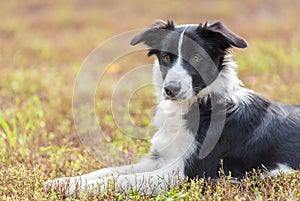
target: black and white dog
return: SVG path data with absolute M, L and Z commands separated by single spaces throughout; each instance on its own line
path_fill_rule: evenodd
M 292 106 L 270 101 L 250 90 L 242 87 L 242 83 L 237 76 L 235 63 L 230 53 L 231 47 L 245 48 L 247 44 L 244 39 L 233 33 L 220 22 L 177 26 L 172 22 L 156 21 L 152 26 L 133 38 L 131 44 L 145 43 L 150 49 L 148 55 L 155 55 L 157 59 L 153 67 L 153 81 L 156 87 L 156 94 L 159 102 L 154 119 L 154 123 L 158 130 L 151 140 L 152 148 L 150 156 L 133 165 L 102 169 L 82 176 L 60 179 L 46 182 L 46 187 L 54 184 L 67 186 L 67 193 L 75 193 L 76 182 L 79 191 L 85 191 L 100 192 L 107 187 L 109 180 L 113 179 L 117 190 L 126 190 L 133 189 L 141 193 L 152 194 L 179 184 L 180 179 L 207 178 L 218 178 L 218 172 L 222 167 L 225 173 L 241 179 L 246 172 L 255 169 L 268 170 L 270 175 L 274 175 L 300 168 L 300 106 Z

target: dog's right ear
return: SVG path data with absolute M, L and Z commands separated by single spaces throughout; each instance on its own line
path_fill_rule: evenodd
M 208 40 L 210 40 L 214 43 L 221 47 L 221 48 L 225 49 L 235 46 L 233 47 L 243 48 L 247 47 L 247 43 L 244 39 L 233 32 L 225 26 L 222 22 L 218 21 L 211 24 L 208 23 L 200 24 L 198 28 L 198 32 L 200 35 Z
M 160 30 L 166 29 L 170 30 L 174 30 L 174 22 L 172 21 L 168 21 L 166 22 L 162 20 L 157 20 L 148 28 L 144 31 L 140 33 L 139 33 L 135 36 L 133 38 L 130 43 L 131 45 L 135 45 L 139 43 L 143 42 L 150 47 L 151 47 L 161 41 L 168 32 L 164 32 Z

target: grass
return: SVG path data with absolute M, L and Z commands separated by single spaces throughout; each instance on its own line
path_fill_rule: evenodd
M 231 29 L 248 39 L 249 48 L 235 51 L 237 61 L 240 67 L 239 74 L 245 85 L 271 99 L 290 104 L 300 104 L 300 85 L 299 80 L 300 64 L 299 60 L 300 50 L 300 30 L 298 24 L 299 14 L 299 0 L 285 1 L 241 1 L 233 0 L 216 3 L 209 1 L 191 1 L 184 3 L 169 1 L 152 1 L 151 6 L 146 2 L 137 1 L 113 3 L 109 1 L 34 1 L 26 2 L 13 0 L 2 2 L 0 8 L 0 16 L 3 20 L 0 24 L 0 178 L 0 200 L 63 200 L 61 192 L 45 193 L 41 184 L 46 180 L 66 176 L 79 175 L 107 166 L 89 152 L 99 147 L 84 146 L 77 134 L 73 120 L 72 107 L 72 98 L 75 79 L 85 58 L 98 44 L 119 33 L 147 26 L 157 18 L 174 19 L 179 23 L 196 23 L 206 20 L 222 19 Z M 144 58 L 144 52 L 134 57 L 139 59 L 126 59 L 119 61 L 109 73 L 100 83 L 96 96 L 96 113 L 110 147 L 106 150 L 102 150 L 101 155 L 108 156 L 106 164 L 114 165 L 131 162 L 139 157 L 121 158 L 119 153 L 146 154 L 150 147 L 148 139 L 154 132 L 153 128 L 147 126 L 151 123 L 152 107 L 155 103 L 151 88 L 147 87 L 140 90 L 132 96 L 129 106 L 129 114 L 123 118 L 142 128 L 147 128 L 147 132 L 130 127 L 126 128 L 125 133 L 138 136 L 144 135 L 145 139 L 136 139 L 128 136 L 115 125 L 110 106 L 111 87 L 130 67 L 151 62 L 152 59 Z M 135 193 L 128 195 L 115 193 L 113 188 L 97 197 L 84 194 L 64 199 L 67 200 L 186 200 L 300 200 L 300 172 L 296 171 L 294 174 L 262 179 L 259 173 L 247 176 L 242 184 L 231 183 L 226 176 L 216 183 L 200 180 L 161 193 L 156 197 L 144 197 Z

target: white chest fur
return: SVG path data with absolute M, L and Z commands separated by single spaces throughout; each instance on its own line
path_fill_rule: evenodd
M 194 137 L 186 127 L 186 121 L 182 116 L 187 113 L 189 108 L 189 103 L 181 103 L 173 101 L 167 100 L 163 100 L 157 107 L 157 111 L 154 120 L 154 124 L 158 130 L 154 136 L 151 141 L 154 149 L 159 152 L 160 157 L 165 161 L 169 163 L 180 160 L 183 161 L 187 154 L 191 153 L 195 147 L 194 141 Z

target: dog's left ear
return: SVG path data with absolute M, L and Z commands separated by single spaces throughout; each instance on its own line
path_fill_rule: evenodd
M 200 24 L 198 28 L 199 31 L 202 32 L 204 31 L 206 36 L 209 35 L 209 32 L 219 34 L 228 42 L 230 46 L 234 46 L 240 48 L 246 48 L 247 46 L 247 42 L 241 37 L 234 33 L 224 25 L 223 24 L 223 23 L 218 21 L 211 24 L 206 23 L 203 25 Z

